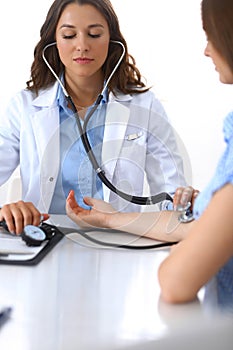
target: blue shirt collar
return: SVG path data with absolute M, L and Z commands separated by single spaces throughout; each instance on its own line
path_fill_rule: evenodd
M 60 84 L 58 86 L 57 97 L 58 105 L 63 107 L 65 109 L 67 107 L 67 103 L 66 98 L 63 92 L 63 90 Z M 108 101 L 108 92 L 106 88 L 103 94 L 103 99 L 101 100 L 101 104 L 107 103 Z M 62 84 L 64 84 L 64 74 L 63 76 L 62 74 L 61 79 Z

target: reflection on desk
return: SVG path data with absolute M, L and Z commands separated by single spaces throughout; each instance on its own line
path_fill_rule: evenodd
M 0 331 L 0 348 L 4 350 L 71 350 L 152 349 L 160 349 L 163 343 L 163 349 L 171 349 L 176 348 L 175 341 L 179 344 L 181 339 L 186 339 L 193 334 L 205 336 L 208 345 L 216 330 L 219 329 L 218 338 L 224 337 L 229 346 L 220 349 L 230 349 L 232 344 L 232 334 L 227 326 L 233 320 L 226 317 L 207 312 L 201 300 L 185 305 L 173 306 L 162 303 L 160 299 L 160 290 L 157 278 L 157 270 L 159 265 L 168 253 L 168 249 L 158 250 L 135 251 L 119 249 L 102 249 L 98 247 L 84 246 L 65 237 L 37 266 L 30 267 L 18 266 L 0 266 L 0 279 L 5 282 L 0 283 L 0 304 L 13 305 L 13 312 L 11 318 Z

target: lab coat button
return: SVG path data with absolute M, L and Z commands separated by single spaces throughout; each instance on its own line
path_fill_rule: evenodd
M 51 182 L 53 182 L 54 178 L 52 177 L 50 177 L 49 180 Z

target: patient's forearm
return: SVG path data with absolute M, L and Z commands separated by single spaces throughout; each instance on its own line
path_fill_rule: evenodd
M 132 213 L 117 213 L 110 216 L 108 222 L 108 227 L 114 229 L 118 229 L 123 231 L 132 233 L 138 235 L 147 237 L 163 241 L 179 241 L 184 238 L 194 222 L 184 224 L 179 222 L 178 218 L 180 214 L 179 212 L 171 211 L 162 211 L 160 212 L 154 212 Z

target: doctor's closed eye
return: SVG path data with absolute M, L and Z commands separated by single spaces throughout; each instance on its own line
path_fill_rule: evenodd
M 72 39 L 76 37 L 76 34 L 72 34 L 66 35 L 68 34 L 64 34 L 62 35 L 63 39 Z M 99 38 L 103 35 L 101 34 L 96 34 L 88 33 L 88 36 L 94 39 L 97 38 Z
M 79 33 L 79 31 L 75 26 L 68 24 L 63 24 L 60 28 L 62 37 L 65 39 L 72 39 L 78 37 Z M 94 39 L 97 38 L 101 37 L 104 33 L 104 26 L 100 24 L 92 24 L 87 27 L 84 34 Z

